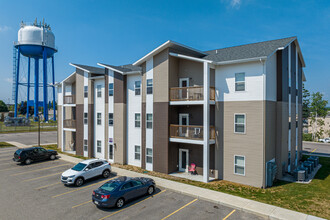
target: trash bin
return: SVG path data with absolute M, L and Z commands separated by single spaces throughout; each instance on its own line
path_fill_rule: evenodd
M 305 179 L 309 178 L 308 177 L 308 168 L 303 166 L 302 164 L 299 168 L 299 170 L 304 170 L 305 172 Z
M 297 179 L 299 181 L 305 181 L 305 170 L 298 170 Z

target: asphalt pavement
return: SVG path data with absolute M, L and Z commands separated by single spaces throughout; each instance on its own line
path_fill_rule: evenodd
M 9 133 L 1 134 L 0 132 L 0 142 L 6 142 L 11 141 L 20 143 L 26 145 L 37 145 L 38 143 L 38 132 L 27 132 L 23 133 Z M 40 135 L 40 140 L 41 144 L 44 144 L 57 143 L 57 131 L 49 131 L 45 132 L 41 132 Z

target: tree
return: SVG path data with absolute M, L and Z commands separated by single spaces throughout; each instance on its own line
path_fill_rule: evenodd
M 310 92 L 306 89 L 305 88 L 303 83 L 303 98 L 302 103 L 303 101 L 302 106 L 302 118 L 305 119 L 309 118 L 310 114 Z
M 327 100 L 323 100 L 323 94 L 319 93 L 321 92 L 317 92 L 312 94 L 312 102 L 310 103 L 310 107 L 311 123 L 312 127 L 313 139 L 315 139 L 315 137 L 319 138 L 323 135 L 324 129 L 323 131 L 322 127 L 324 124 L 324 119 L 327 115 L 328 111 L 326 105 L 327 107 L 328 102 Z M 320 127 L 320 129 L 317 128 Z
M 0 101 L 0 112 L 8 112 L 8 108 L 6 104 L 1 100 Z
M 22 104 L 20 104 L 18 105 L 19 113 L 19 114 L 24 115 L 26 115 L 27 105 L 27 101 L 24 101 L 22 106 Z M 34 110 L 34 107 L 33 106 L 29 106 L 29 115 L 33 114 Z

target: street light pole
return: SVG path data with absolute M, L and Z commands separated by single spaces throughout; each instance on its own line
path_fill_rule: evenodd
M 40 114 L 38 114 L 38 147 L 40 147 Z

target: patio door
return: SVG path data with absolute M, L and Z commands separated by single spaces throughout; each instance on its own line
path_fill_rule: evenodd
M 179 149 L 179 171 L 186 172 L 188 172 L 189 160 L 189 153 L 188 149 Z
M 189 95 L 188 97 L 188 92 L 186 88 L 184 87 L 189 87 L 189 78 L 180 78 L 179 81 L 179 87 L 184 89 L 180 89 L 179 92 L 180 99 L 188 99 Z
M 188 137 L 188 127 L 185 126 L 189 126 L 189 114 L 185 113 L 180 113 L 179 116 L 179 126 L 180 124 L 179 131 L 179 136 L 182 137 Z

